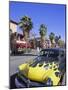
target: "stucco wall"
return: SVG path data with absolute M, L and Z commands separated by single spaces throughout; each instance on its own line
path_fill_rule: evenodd
M 10 22 L 10 28 L 12 31 L 12 33 L 17 32 L 17 25 L 14 23 Z

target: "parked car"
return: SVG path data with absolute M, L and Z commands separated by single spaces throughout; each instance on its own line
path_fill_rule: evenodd
M 65 68 L 65 62 L 66 64 L 65 59 L 65 51 L 64 49 L 56 48 L 51 49 L 53 48 L 49 49 L 44 49 L 40 51 L 40 55 L 33 60 L 31 60 L 23 64 L 19 65 L 18 69 L 18 73 L 15 79 L 15 84 L 17 88 L 24 87 L 36 87 L 40 86 L 38 87 L 43 86 L 52 86 L 61 85 L 61 78 L 62 78 L 64 74 L 66 69 Z

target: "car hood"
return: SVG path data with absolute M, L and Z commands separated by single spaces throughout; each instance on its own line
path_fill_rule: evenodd
M 44 62 L 42 66 L 38 66 L 40 65 L 38 64 L 34 67 L 30 66 L 28 63 L 24 63 L 26 64 L 23 64 L 19 66 L 19 70 L 21 71 L 23 75 L 27 77 L 29 79 L 34 81 L 38 81 L 42 82 L 44 79 L 44 74 L 46 79 L 48 78 L 46 78 L 50 73 L 54 72 L 50 69 L 46 69 L 43 67 L 47 64 L 45 63 Z

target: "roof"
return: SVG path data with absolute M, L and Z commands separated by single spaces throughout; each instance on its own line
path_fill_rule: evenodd
M 18 25 L 18 23 L 16 21 L 11 20 L 9 21 L 15 24 Z

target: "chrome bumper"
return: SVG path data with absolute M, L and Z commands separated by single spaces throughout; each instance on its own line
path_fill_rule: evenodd
M 23 88 L 36 87 L 45 87 L 46 85 L 47 84 L 43 83 L 32 81 L 28 79 L 27 78 L 22 76 L 20 79 L 20 77 L 16 77 L 15 80 L 15 84 L 17 88 Z

